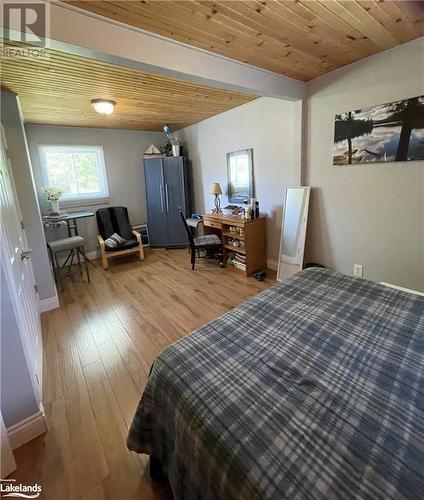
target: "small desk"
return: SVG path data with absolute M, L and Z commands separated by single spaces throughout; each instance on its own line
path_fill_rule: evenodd
M 95 213 L 88 211 L 77 211 L 75 212 L 70 212 L 62 217 L 57 217 L 51 219 L 44 215 L 43 219 L 44 225 L 51 223 L 52 225 L 57 222 L 66 222 L 67 226 L 68 236 L 70 237 L 75 235 L 79 235 L 77 223 L 78 219 L 86 218 L 95 216 Z M 75 232 L 72 235 L 72 229 Z
M 228 266 L 227 259 L 232 252 L 239 256 L 240 261 L 245 262 L 245 269 L 240 266 L 235 265 L 231 267 L 249 276 L 254 272 L 266 268 L 266 217 L 260 217 L 256 219 L 248 220 L 243 219 L 238 216 L 225 216 L 221 214 L 203 214 L 204 234 L 215 233 L 220 237 L 223 243 L 223 263 L 224 267 Z M 239 243 L 239 246 L 234 246 L 234 242 Z
M 43 223 L 46 228 L 51 224 L 54 229 L 55 223 L 66 222 L 68 235 L 70 237 L 79 235 L 77 220 L 81 219 L 95 216 L 95 213 L 88 211 L 76 211 L 74 212 L 70 212 L 62 217 L 49 218 L 48 216 L 43 216 Z M 85 257 L 87 261 L 95 267 L 97 267 L 95 263 L 91 261 L 88 257 Z M 73 252 L 71 252 L 62 267 L 66 265 Z M 73 258 L 72 256 L 71 265 Z

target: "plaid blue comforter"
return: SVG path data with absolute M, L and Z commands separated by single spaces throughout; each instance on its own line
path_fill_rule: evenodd
M 162 461 L 176 499 L 342 499 L 359 498 L 374 499 L 424 499 L 424 297 L 416 296 L 361 279 L 355 279 L 327 270 L 314 268 L 303 271 L 276 285 L 164 350 L 154 362 L 149 380 L 134 418 L 128 438 L 128 448 L 157 457 Z

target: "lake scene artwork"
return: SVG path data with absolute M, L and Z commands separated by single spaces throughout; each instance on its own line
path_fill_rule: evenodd
M 335 126 L 333 160 L 334 166 L 367 163 L 424 160 L 424 95 L 411 98 L 348 112 L 337 114 L 335 118 Z

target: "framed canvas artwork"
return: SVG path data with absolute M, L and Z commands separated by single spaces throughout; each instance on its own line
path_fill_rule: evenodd
M 335 118 L 335 125 L 333 159 L 333 166 L 367 163 L 424 160 L 424 95 L 348 112 L 337 114 Z

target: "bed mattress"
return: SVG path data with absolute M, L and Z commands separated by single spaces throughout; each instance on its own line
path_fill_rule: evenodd
M 362 498 L 367 499 L 424 498 L 424 297 L 388 288 L 363 279 L 353 278 L 325 269 L 312 268 L 303 271 L 269 289 L 165 349 L 156 359 L 132 424 L 127 441 L 129 449 L 156 457 L 161 461 L 176 499 L 299 499 Z

